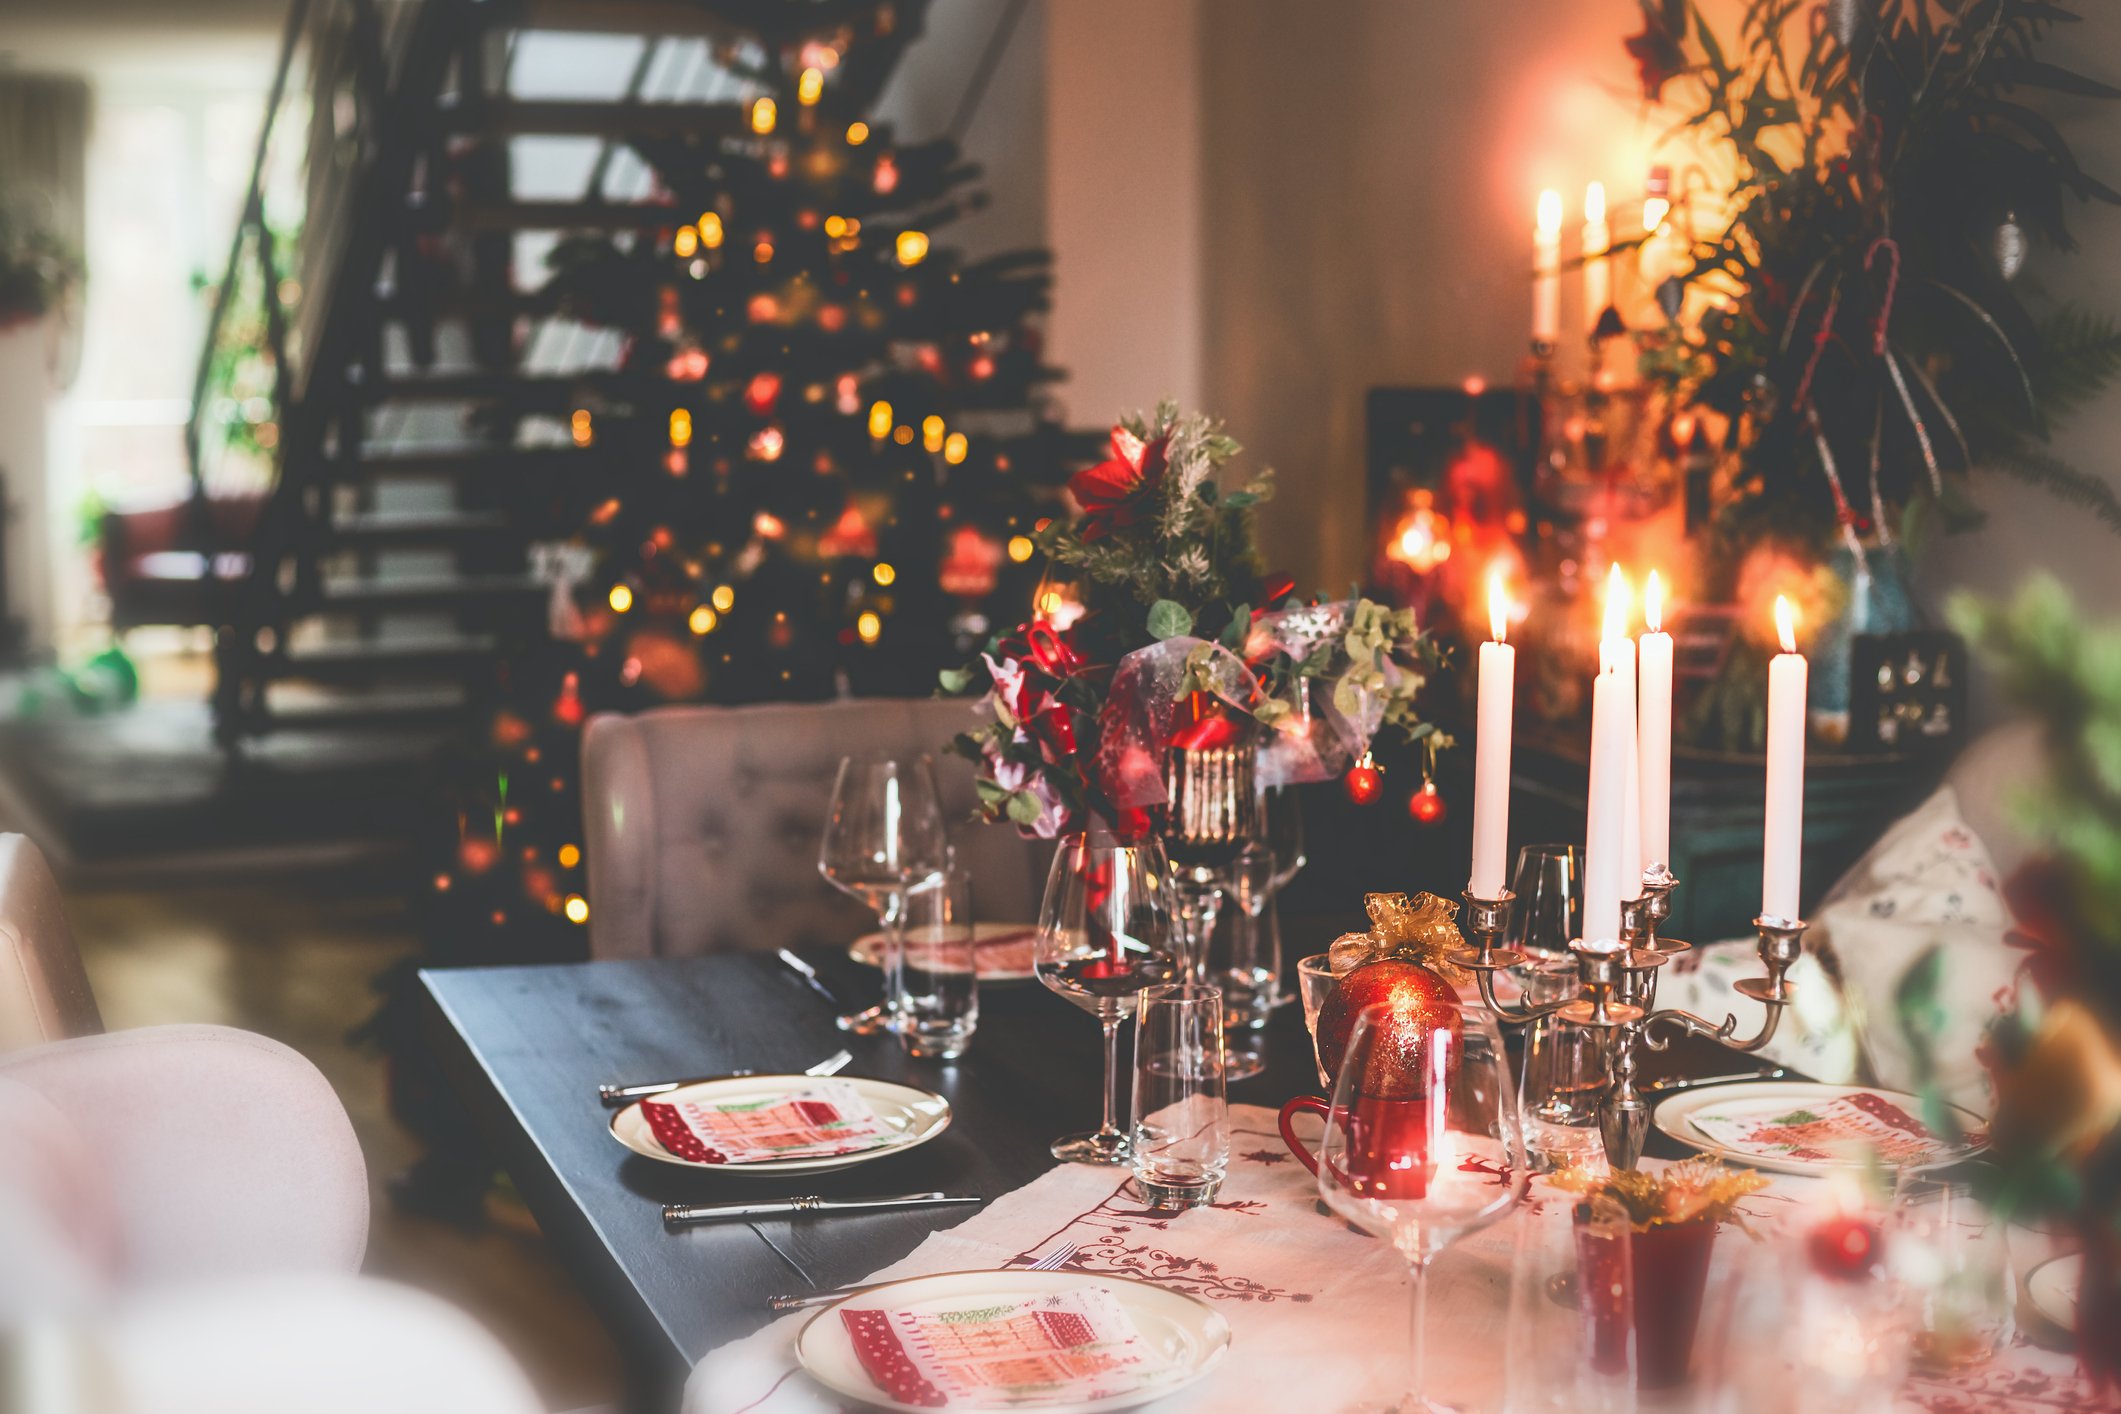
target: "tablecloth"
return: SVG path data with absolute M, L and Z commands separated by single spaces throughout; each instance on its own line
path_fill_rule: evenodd
M 1230 1350 L 1205 1380 L 1154 1405 L 1159 1414 L 1206 1414 L 1206 1410 L 1330 1411 L 1390 1405 L 1406 1387 L 1409 1276 L 1395 1251 L 1318 1209 L 1315 1180 L 1285 1149 L 1271 1109 L 1235 1105 L 1230 1173 L 1214 1205 L 1177 1215 L 1144 1211 L 1123 1170 L 1062 1164 L 951 1229 L 934 1233 L 907 1257 L 872 1275 L 879 1280 L 938 1272 L 1030 1266 L 1061 1243 L 1077 1244 L 1067 1269 L 1147 1280 L 1212 1301 L 1233 1328 Z M 1538 1179 L 1518 1215 L 1454 1244 L 1432 1264 L 1428 1302 L 1429 1393 L 1478 1411 L 1574 1406 L 1538 1376 L 1539 1352 L 1523 1349 L 1523 1321 L 1514 1334 L 1509 1312 L 1531 1243 L 1554 1232 L 1521 1224 L 1566 1224 L 1573 1199 Z M 685 1414 L 827 1414 L 844 1406 L 795 1367 L 793 1338 L 814 1313 L 800 1311 L 707 1356 L 686 1387 Z M 1930 1411 L 2046 1411 L 2099 1407 L 2070 1358 L 2021 1339 L 1993 1361 L 1953 1380 L 1915 1378 L 1901 1388 L 1897 1408 Z M 1818 1197 L 1818 1180 L 1782 1178 L 1744 1202 L 1747 1222 L 1757 1232 L 1770 1233 Z M 1745 1260 L 1747 1244 L 1741 1235 L 1719 1245 L 1719 1260 Z M 1527 1300 L 1521 1276 L 1514 1300 Z

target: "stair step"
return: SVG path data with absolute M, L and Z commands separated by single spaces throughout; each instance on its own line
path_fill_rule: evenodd
M 581 135 L 611 138 L 732 137 L 748 131 L 746 108 L 736 103 L 529 100 L 517 98 L 487 98 L 445 107 L 441 118 L 453 131 L 514 136 Z
M 536 230 L 543 231 L 604 231 L 633 230 L 678 224 L 688 218 L 668 203 L 631 203 L 551 200 L 540 201 L 465 202 L 454 209 L 454 226 L 468 232 Z
M 490 607 L 517 608 L 540 602 L 550 592 L 547 585 L 528 575 L 458 575 L 450 576 L 406 576 L 376 579 L 337 579 L 324 581 L 319 612 L 406 612 Z
M 498 649 L 498 640 L 486 634 L 428 639 L 385 638 L 322 643 L 290 650 L 284 657 L 267 658 L 260 669 L 269 676 L 323 683 L 366 683 L 416 676 L 457 675 L 491 660 Z
M 462 691 L 430 688 L 353 692 L 303 697 L 284 702 L 268 698 L 267 705 L 251 728 L 254 735 L 274 731 L 379 730 L 400 731 L 462 723 L 468 711 L 468 702 Z
M 324 531 L 332 548 L 370 548 L 444 545 L 507 535 L 511 526 L 506 516 L 499 512 L 444 511 L 440 512 L 365 512 L 336 519 Z
M 444 477 L 504 474 L 523 476 L 558 473 L 582 473 L 603 465 L 607 455 L 598 447 L 550 446 L 534 447 L 498 446 L 488 443 L 443 443 L 366 451 L 352 466 L 375 476 L 416 477 Z

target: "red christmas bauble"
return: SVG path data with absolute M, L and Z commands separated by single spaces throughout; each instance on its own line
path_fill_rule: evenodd
M 1350 768 L 1344 779 L 1344 788 L 1350 800 L 1358 805 L 1371 805 L 1380 795 L 1383 787 L 1382 772 L 1376 765 L 1358 764 Z
M 1443 818 L 1446 812 L 1446 803 L 1432 781 L 1424 781 L 1423 786 L 1411 796 L 1409 802 L 1409 814 L 1418 823 L 1424 825 L 1435 824 Z
M 1806 1235 L 1807 1254 L 1815 1271 L 1828 1278 L 1853 1281 L 1870 1275 L 1882 1264 L 1884 1236 L 1879 1224 L 1867 1215 L 1837 1215 L 1814 1226 Z
M 1397 1098 L 1411 1093 L 1428 1060 L 1432 1037 L 1441 1030 L 1457 1035 L 1460 1026 L 1456 989 L 1434 970 L 1405 957 L 1388 957 L 1361 964 L 1340 977 L 1321 1008 L 1318 1020 L 1317 1043 L 1319 1056 L 1328 1073 L 1337 1077 L 1351 1038 L 1356 1018 L 1374 1007 L 1380 1012 L 1371 1025 L 1382 1030 L 1379 1042 L 1374 1044 L 1362 1094 L 1377 1098 Z

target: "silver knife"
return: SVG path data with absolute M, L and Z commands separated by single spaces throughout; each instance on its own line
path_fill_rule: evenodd
M 956 1195 L 932 1192 L 859 1199 L 828 1199 L 812 1195 L 780 1199 L 700 1205 L 664 1205 L 663 1218 L 666 1227 L 676 1228 L 693 1224 L 826 1213 L 868 1211 L 982 1203 L 980 1195 Z
M 752 1069 L 740 1069 L 709 1076 L 625 1086 L 599 1084 L 598 1091 L 600 1102 L 607 1107 L 618 1108 L 643 1098 L 648 1098 L 687 1086 L 725 1079 L 746 1078 L 759 1073 Z M 843 1049 L 824 1060 L 806 1068 L 802 1074 L 820 1077 L 834 1075 L 851 1063 L 851 1053 Z
M 1785 1067 L 1773 1066 L 1742 1072 L 1696 1077 L 1676 1077 L 1648 1082 L 1638 1087 L 1644 1094 L 1659 1095 L 1713 1085 L 1737 1082 L 1784 1079 L 1792 1073 Z

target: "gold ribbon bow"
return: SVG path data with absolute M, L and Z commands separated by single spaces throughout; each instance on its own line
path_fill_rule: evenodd
M 1331 972 L 1338 977 L 1368 962 L 1395 956 L 1443 971 L 1452 952 L 1464 944 L 1455 920 L 1457 903 L 1424 891 L 1410 897 L 1404 893 L 1372 893 L 1365 895 L 1365 908 L 1372 923 L 1368 932 L 1344 934 L 1332 943 L 1329 952 Z

